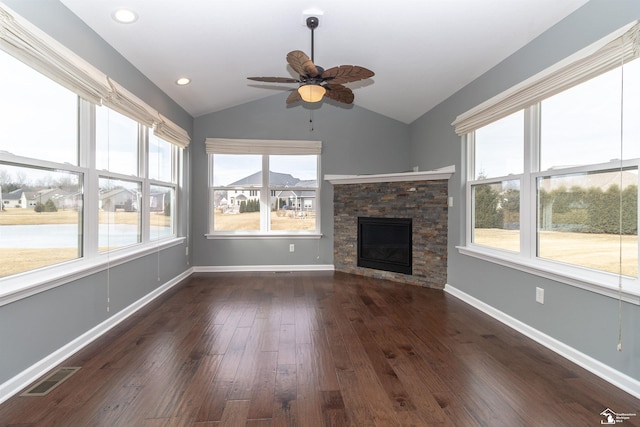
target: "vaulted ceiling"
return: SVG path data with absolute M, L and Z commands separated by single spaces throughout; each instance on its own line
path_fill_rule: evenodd
M 346 64 L 363 66 L 376 72 L 373 78 L 349 85 L 355 92 L 354 104 L 409 124 L 584 4 L 586 0 L 315 0 L 102 0 L 59 0 L 152 81 L 194 117 L 228 108 L 294 88 L 295 84 L 262 84 L 248 80 L 247 76 L 272 76 L 297 77 L 285 61 L 286 53 L 299 49 L 310 55 L 310 31 L 304 23 L 305 14 L 317 15 L 321 21 L 315 32 L 315 63 L 326 68 Z M 113 11 L 124 6 L 137 13 L 137 20 L 129 24 L 118 23 L 112 17 Z M 175 80 L 186 75 L 192 82 L 186 86 L 177 86 Z

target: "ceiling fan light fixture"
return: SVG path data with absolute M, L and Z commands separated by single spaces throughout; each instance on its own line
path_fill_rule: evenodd
M 298 91 L 303 101 L 312 103 L 321 101 L 324 96 L 327 90 L 322 86 L 315 84 L 307 84 L 299 87 Z

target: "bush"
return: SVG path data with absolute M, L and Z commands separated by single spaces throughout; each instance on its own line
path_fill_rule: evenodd
M 44 211 L 47 212 L 56 212 L 58 211 L 57 207 L 53 201 L 54 200 L 49 199 L 44 205 Z

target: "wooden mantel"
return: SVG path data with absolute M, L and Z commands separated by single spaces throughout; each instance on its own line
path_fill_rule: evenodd
M 455 165 L 452 165 L 438 169 L 429 171 L 408 172 L 381 174 L 357 175 L 325 175 L 323 179 L 335 185 L 348 184 L 369 183 L 390 182 L 417 181 L 438 180 L 449 179 L 455 171 Z

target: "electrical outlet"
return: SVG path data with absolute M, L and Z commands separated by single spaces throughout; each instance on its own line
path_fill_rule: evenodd
M 289 252 L 294 252 L 295 250 L 295 246 L 294 244 L 290 244 L 289 247 Z
M 454 202 L 453 197 L 449 196 L 448 199 L 448 207 L 452 207 L 454 206 Z
M 541 303 L 539 304 L 544 304 L 544 289 L 542 288 L 536 287 L 536 302 Z

